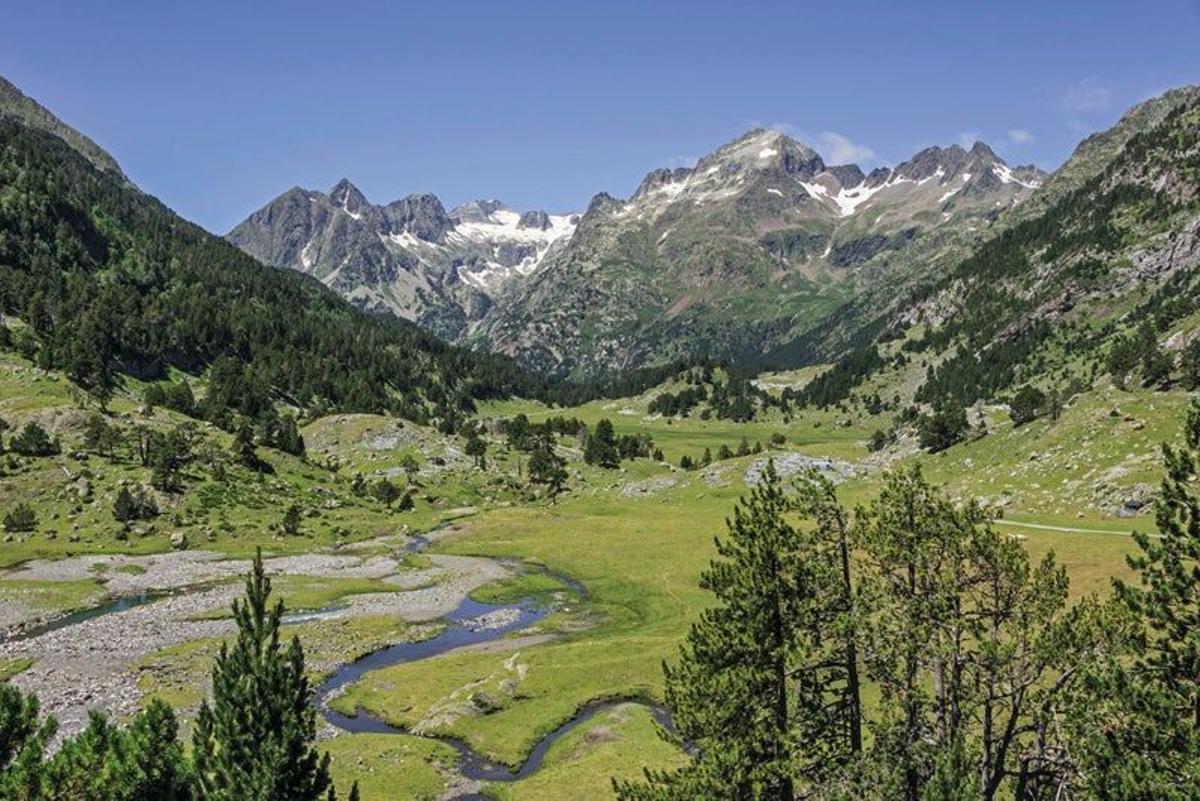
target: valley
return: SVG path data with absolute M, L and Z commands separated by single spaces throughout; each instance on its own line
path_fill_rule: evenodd
M 525 414 L 534 423 L 561 415 L 591 426 L 610 418 L 616 435 L 648 435 L 663 452 L 664 462 L 637 459 L 611 471 L 586 464 L 569 437 L 559 442 L 569 473 L 567 492 L 553 500 L 528 496 L 521 474 L 526 456 L 497 434 L 489 435 L 486 469 L 463 462 L 462 441 L 378 416 L 317 418 L 301 429 L 309 446 L 306 461 L 271 453 L 275 473 L 265 484 L 236 468 L 218 481 L 199 468 L 185 497 L 203 499 L 203 506 L 184 505 L 123 541 L 118 523 L 101 523 L 121 481 L 140 480 L 141 469 L 96 455 L 30 461 L 5 479 L 5 497 L 41 497 L 37 532 L 8 538 L 0 601 L 10 632 L 30 629 L 0 645 L 0 663 L 12 665 L 12 683 L 42 695 L 68 734 L 83 724 L 82 710 L 96 707 L 124 717 L 151 695 L 169 699 L 187 718 L 203 691 L 208 663 L 232 629 L 226 613 L 251 549 L 261 545 L 288 611 L 283 632 L 302 637 L 316 682 L 331 675 L 339 687 L 322 703 L 335 714 L 324 735 L 339 779 L 359 782 L 367 799 L 401 788 L 415 797 L 557 798 L 569 786 L 579 798 L 609 798 L 608 777 L 636 779 L 642 766 L 677 766 L 681 753 L 655 736 L 649 711 L 663 700 L 661 662 L 672 659 L 680 639 L 707 599 L 696 583 L 724 518 L 768 456 L 785 472 L 816 464 L 835 476 L 846 504 L 867 503 L 883 470 L 913 459 L 957 497 L 981 497 L 998 503 L 996 525 L 1019 539 L 1034 556 L 1054 550 L 1071 577 L 1071 595 L 1104 594 L 1134 548 L 1130 530 L 1154 531 L 1152 516 L 1124 504 L 1159 481 L 1158 443 L 1171 440 L 1189 394 L 1099 389 L 1068 401 L 1060 418 L 1013 427 L 1002 408 L 987 409 L 988 436 L 936 454 L 870 454 L 865 441 L 887 415 L 809 410 L 789 418 L 771 410 L 748 422 L 648 414 L 649 402 L 687 382 L 659 386 L 642 395 L 563 409 L 525 401 L 496 401 L 479 408 L 484 424 Z M 14 420 L 22 409 L 46 420 L 72 454 L 79 418 L 62 377 L 10 358 L 1 416 Z M 420 460 L 416 509 L 399 513 L 351 491 L 353 475 L 386 475 L 410 453 Z M 538 767 L 514 781 L 469 780 L 462 775 L 463 754 L 442 737 L 507 770 L 523 765 L 540 746 Z M 34 622 L 105 604 L 105 598 L 133 598 L 137 604 L 39 634 Z M 691 472 L 675 467 L 683 456 L 736 448 L 743 437 L 764 452 L 718 460 Z M 293 501 L 305 508 L 300 536 L 282 535 L 276 521 L 282 505 Z M 111 402 L 116 422 L 146 414 L 135 397 Z M 1096 440 L 1084 465 L 1062 443 Z M 91 477 L 92 495 L 80 500 L 73 488 L 83 470 Z M 586 709 L 587 718 L 548 744 L 545 738 Z M 408 648 L 397 663 L 355 660 Z M 788 386 L 793 375 L 761 376 L 762 386 Z M 160 426 L 183 418 L 159 408 L 150 419 Z M 186 549 L 172 548 L 174 532 L 185 532 Z M 407 733 L 382 734 L 371 720 Z
M 687 166 L 652 170 L 627 200 L 599 193 L 581 213 L 553 214 L 478 200 L 449 209 L 427 192 L 376 206 L 346 179 L 324 192 L 294 187 L 221 237 L 192 224 L 134 185 L 108 154 L 8 83 L 0 81 L 0 798 L 170 799 L 622 799 L 1107 799 L 1107 777 L 1186 788 L 1200 757 L 1194 685 L 1200 446 L 1200 88 L 1183 86 L 1137 105 L 1053 172 L 1008 163 L 985 143 L 927 147 L 892 167 L 836 164 L 782 131 L 758 127 Z

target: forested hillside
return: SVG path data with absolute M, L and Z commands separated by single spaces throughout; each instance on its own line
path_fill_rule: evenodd
M 64 369 L 75 382 L 103 399 L 128 375 L 155 379 L 172 367 L 195 375 L 212 368 L 208 398 L 223 407 L 207 409 L 206 416 L 219 421 L 233 411 L 253 416 L 276 399 L 307 410 L 388 412 L 423 422 L 436 419 L 450 426 L 479 399 L 517 393 L 540 397 L 547 385 L 518 371 L 506 358 L 475 354 L 445 344 L 402 321 L 365 316 L 313 280 L 298 274 L 267 268 L 224 241 L 185 221 L 111 172 L 101 172 L 59 138 L 10 118 L 0 118 L 0 310 L 26 323 L 15 335 L 6 326 L 0 332 L 41 366 Z
M 870 378 L 907 370 L 914 361 L 927 367 L 912 399 L 937 405 L 951 397 L 961 405 L 994 398 L 1027 383 L 1047 392 L 1085 386 L 1106 372 L 1121 386 L 1134 379 L 1148 387 L 1194 380 L 1200 256 L 1200 101 L 1194 93 L 1153 128 L 1133 136 L 1108 165 L 1040 213 L 1003 231 L 961 262 L 942 279 L 911 294 L 899 310 L 877 318 L 857 330 L 858 346 L 804 390 L 806 399 L 820 405 L 842 401 Z

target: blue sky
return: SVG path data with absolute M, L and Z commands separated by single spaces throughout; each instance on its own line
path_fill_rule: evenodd
M 76 2 L 0 0 L 0 73 L 112 152 L 135 182 L 186 216 L 220 233 L 293 184 L 324 189 L 346 175 L 377 203 L 416 191 L 435 191 L 449 206 L 474 197 L 498 197 L 517 208 L 582 209 L 595 191 L 627 196 L 649 168 L 686 163 L 756 125 L 781 127 L 835 159 L 871 164 L 900 162 L 922 146 L 982 138 L 1011 162 L 1057 167 L 1084 134 L 1107 127 L 1129 106 L 1175 85 L 1200 82 L 1200 0 L 1128 2 L 790 2 L 460 2 L 452 3 Z

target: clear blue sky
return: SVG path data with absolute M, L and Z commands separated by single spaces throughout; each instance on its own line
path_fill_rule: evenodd
M 780 126 L 833 156 L 857 155 L 863 164 L 899 162 L 923 145 L 983 137 L 1011 162 L 1056 167 L 1084 134 L 1110 125 L 1126 107 L 1174 85 L 1200 82 L 1200 0 L 1129 2 L 665 2 L 329 2 L 78 2 L 0 0 L 0 73 L 111 151 L 135 181 L 184 215 L 220 233 L 293 184 L 324 189 L 346 175 L 377 203 L 415 191 L 435 191 L 449 206 L 474 197 L 499 197 L 517 208 L 580 209 L 598 190 L 627 196 L 648 169 L 692 160 L 755 125 Z

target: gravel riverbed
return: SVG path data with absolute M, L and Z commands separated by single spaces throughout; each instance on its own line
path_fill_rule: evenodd
M 97 562 L 107 565 L 100 574 L 110 595 L 119 597 L 152 591 L 173 593 L 148 603 L 116 611 L 23 638 L 12 638 L 13 629 L 0 630 L 0 662 L 25 657 L 34 659 L 34 665 L 11 679 L 13 684 L 40 697 L 44 711 L 59 717 L 61 737 L 74 734 L 86 726 L 88 710 L 101 710 L 120 718 L 135 713 L 143 702 L 134 665 L 159 650 L 198 639 L 226 636 L 235 631 L 231 619 L 197 619 L 229 605 L 243 592 L 240 582 L 224 581 L 247 573 L 249 560 L 230 560 L 215 552 L 187 551 L 143 556 L 83 556 L 54 561 L 36 560 L 4 573 L 5 578 L 68 581 L 97 577 Z M 419 570 L 402 566 L 404 537 L 400 536 L 371 541 L 376 545 L 397 545 L 393 554 L 339 552 L 324 552 L 267 559 L 264 564 L 271 575 L 376 578 L 395 584 L 398 591 L 348 596 L 335 608 L 321 613 L 310 625 L 352 617 L 394 615 L 412 624 L 433 621 L 448 615 L 476 588 L 512 574 L 512 568 L 496 560 L 436 554 L 429 556 L 430 566 Z M 481 626 L 504 625 L 486 614 L 475 622 Z

